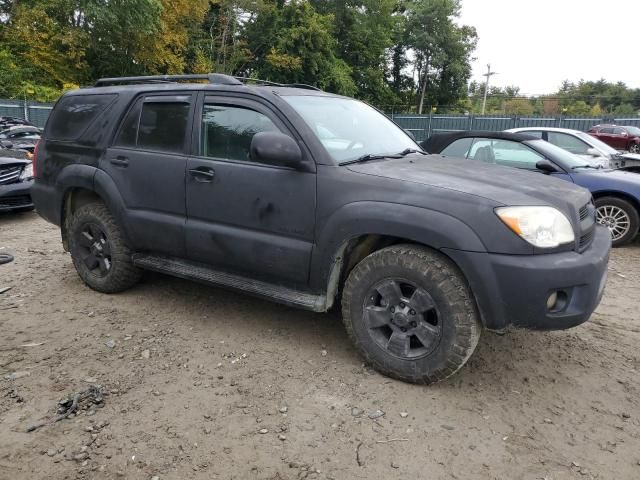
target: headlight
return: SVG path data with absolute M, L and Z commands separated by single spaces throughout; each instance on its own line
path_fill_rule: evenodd
M 26 180 L 33 178 L 33 165 L 34 164 L 30 163 L 29 164 L 25 166 L 19 178 L 19 179 L 23 181 Z
M 553 207 L 539 206 L 518 206 L 516 207 L 502 207 L 495 210 L 500 219 L 514 232 L 531 244 L 539 248 L 553 248 L 563 244 L 575 242 L 575 235 L 572 227 L 566 216 Z

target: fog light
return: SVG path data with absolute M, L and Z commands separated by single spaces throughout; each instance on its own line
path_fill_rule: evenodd
M 558 291 L 554 292 L 550 295 L 549 296 L 547 300 L 547 308 L 549 311 L 554 310 L 558 302 Z

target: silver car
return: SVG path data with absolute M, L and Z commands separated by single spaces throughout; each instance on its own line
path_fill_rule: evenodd
M 581 131 L 569 129 L 546 127 L 525 127 L 507 130 L 508 132 L 523 133 L 541 138 L 582 158 L 589 163 L 595 166 L 601 166 L 604 168 L 621 168 L 636 167 L 640 168 L 640 154 L 621 153 L 608 145 L 586 133 Z

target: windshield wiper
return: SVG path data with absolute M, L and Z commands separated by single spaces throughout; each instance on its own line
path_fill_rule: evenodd
M 427 153 L 421 150 L 420 150 L 408 148 L 397 154 L 398 155 L 403 157 L 408 155 L 410 154 L 414 154 L 418 153 L 423 155 L 427 155 Z
M 600 169 L 603 167 L 599 165 L 597 166 L 586 164 L 584 165 L 580 165 L 572 167 L 572 170 L 575 170 L 580 168 L 595 169 Z
M 365 162 L 373 160 L 378 160 L 388 158 L 401 158 L 400 155 L 396 155 L 390 154 L 392 155 L 376 154 L 365 154 L 355 159 L 347 161 L 340 163 L 340 165 L 348 165 Z

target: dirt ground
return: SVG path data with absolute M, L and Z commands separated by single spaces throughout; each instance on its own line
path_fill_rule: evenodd
M 67 254 L 62 251 L 58 230 L 32 213 L 0 216 L 0 251 L 15 253 L 15 262 L 0 267 L 0 288 L 13 287 L 0 296 L 0 479 L 313 479 L 640 479 L 640 296 L 640 244 L 613 251 L 606 297 L 590 322 L 571 331 L 543 333 L 516 331 L 503 336 L 484 334 L 470 363 L 454 378 L 431 387 L 409 385 L 383 377 L 366 367 L 350 345 L 337 314 L 323 315 L 298 311 L 238 294 L 150 273 L 137 288 L 114 297 L 95 293 L 81 283 Z M 101 407 L 94 405 L 74 416 L 26 434 L 27 427 L 56 415 L 57 401 L 92 384 L 102 385 L 108 393 Z

